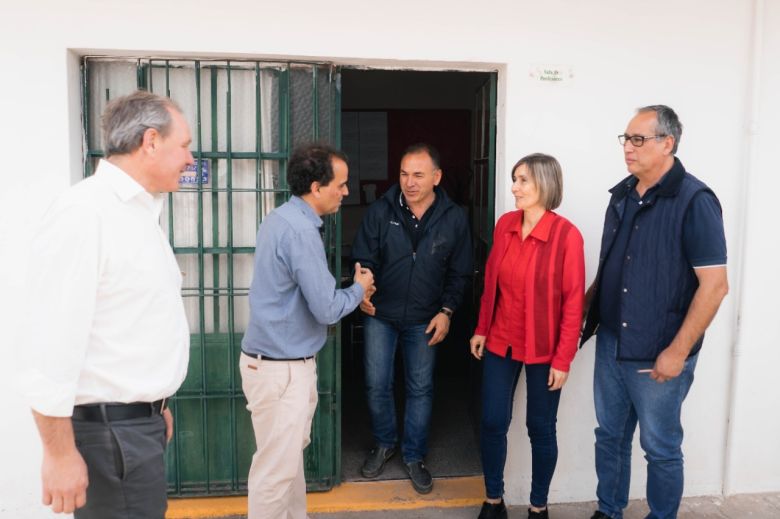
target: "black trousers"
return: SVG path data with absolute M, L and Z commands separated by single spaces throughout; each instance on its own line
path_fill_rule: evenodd
M 164 459 L 164 453 L 167 442 L 165 436 L 165 424 L 161 415 L 149 417 L 104 423 L 73 420 L 76 445 L 87 465 L 89 482 L 87 490 L 87 504 L 74 512 L 74 519 L 164 519 L 167 506 L 167 498 Z

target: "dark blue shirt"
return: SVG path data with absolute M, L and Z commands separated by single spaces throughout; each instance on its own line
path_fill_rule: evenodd
M 635 227 L 634 219 L 646 199 L 662 186 L 666 174 L 656 185 L 646 191 L 645 196 L 640 198 L 636 189 L 632 189 L 627 197 L 620 225 L 613 245 L 605 261 L 602 272 L 599 302 L 600 324 L 615 332 L 619 329 L 621 320 L 620 313 L 620 293 L 630 288 L 623 286 L 623 265 L 630 260 L 629 244 L 632 231 Z M 713 193 L 705 191 L 698 194 L 693 198 L 683 220 L 683 251 L 692 268 L 726 265 L 726 244 L 720 207 Z

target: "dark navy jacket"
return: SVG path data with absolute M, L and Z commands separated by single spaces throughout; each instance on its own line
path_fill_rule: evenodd
M 415 251 L 403 206 L 399 204 L 400 188 L 397 184 L 369 207 L 353 242 L 352 262 L 358 261 L 373 271 L 377 290 L 372 299 L 378 318 L 405 324 L 428 323 L 443 305 L 454 310 L 461 304 L 465 288 L 472 274 L 472 247 L 467 218 L 464 211 L 451 200 L 441 188 L 435 187 L 436 203 L 428 210 L 433 210 Z
M 693 268 L 685 257 L 683 245 L 683 221 L 689 205 L 696 194 L 703 191 L 712 192 L 704 183 L 685 171 L 681 162 L 677 158 L 658 190 L 646 197 L 642 206 L 635 215 L 623 265 L 621 285 L 628 290 L 620 293 L 620 323 L 617 360 L 652 361 L 669 345 L 681 326 L 699 283 Z M 606 211 L 595 289 L 581 340 L 581 346 L 594 334 L 599 323 L 599 302 L 602 270 L 620 226 L 627 196 L 637 183 L 636 177 L 630 175 L 610 190 L 612 196 Z M 694 346 L 690 355 L 698 353 L 702 343 L 702 336 Z

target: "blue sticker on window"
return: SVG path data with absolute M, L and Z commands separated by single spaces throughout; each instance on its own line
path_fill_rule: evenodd
M 196 164 L 188 165 L 182 173 L 179 180 L 179 185 L 198 185 L 198 162 L 194 163 Z M 210 176 L 209 173 L 209 161 L 203 158 L 200 162 L 200 178 L 203 185 L 208 184 Z

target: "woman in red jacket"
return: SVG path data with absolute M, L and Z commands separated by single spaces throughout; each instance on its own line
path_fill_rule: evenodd
M 517 209 L 502 216 L 496 224 L 493 247 L 487 260 L 484 291 L 481 300 L 478 324 L 470 341 L 471 353 L 483 361 L 481 450 L 487 498 L 478 519 L 506 518 L 503 477 L 507 446 L 506 436 L 511 420 L 514 394 L 521 370 L 525 365 L 527 389 L 526 423 L 532 450 L 532 485 L 530 499 L 529 518 L 547 518 L 547 497 L 557 458 L 556 416 L 562 387 L 566 381 L 571 361 L 576 353 L 581 324 L 584 292 L 584 257 L 582 236 L 574 225 L 552 211 L 559 206 L 562 198 L 562 169 L 555 158 L 541 154 L 532 154 L 521 159 L 512 170 L 512 191 Z

